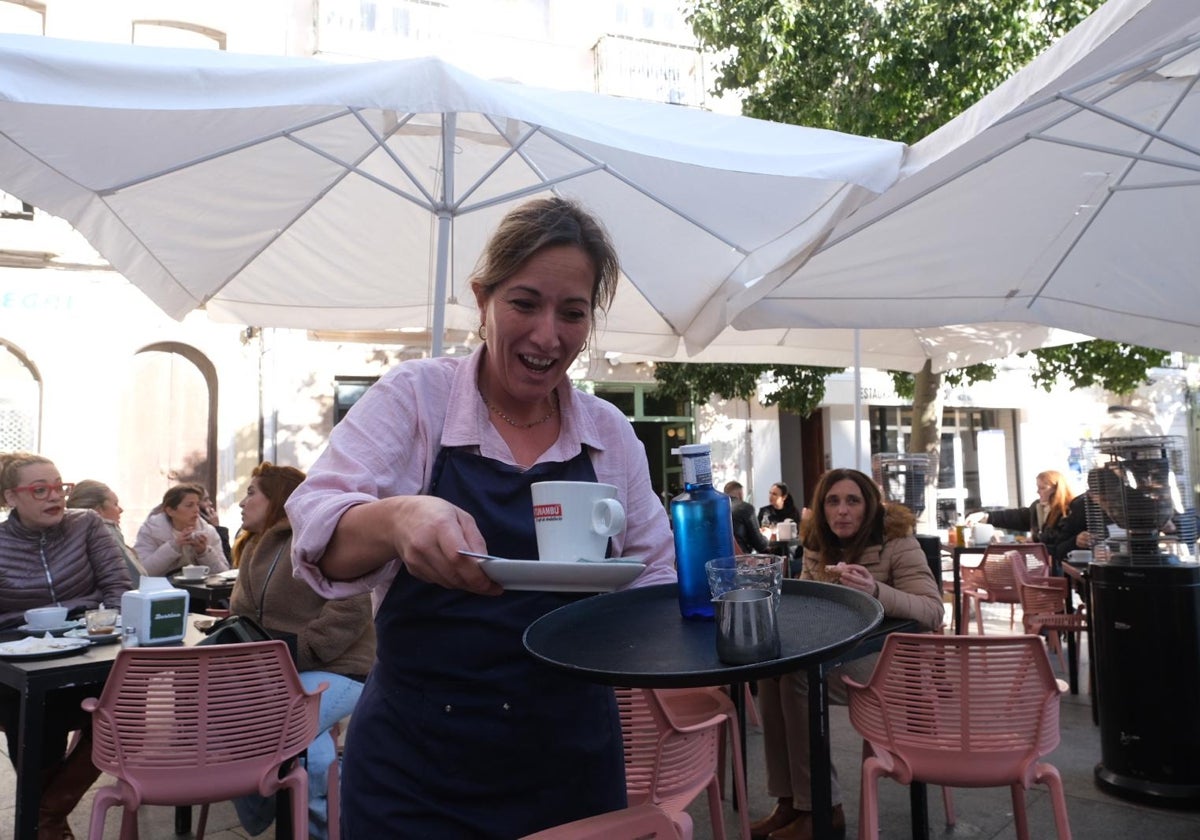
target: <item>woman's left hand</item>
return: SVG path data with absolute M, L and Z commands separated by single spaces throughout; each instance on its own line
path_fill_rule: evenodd
M 863 565 L 840 563 L 831 568 L 839 575 L 838 579 L 841 584 L 865 593 L 873 597 L 878 594 L 878 584 L 871 572 Z

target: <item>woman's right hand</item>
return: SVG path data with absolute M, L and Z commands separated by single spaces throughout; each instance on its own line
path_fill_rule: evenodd
M 470 514 L 444 500 L 430 495 L 393 497 L 353 507 L 345 513 L 320 565 L 325 574 L 334 579 L 352 579 L 373 570 L 394 557 L 399 557 L 411 575 L 427 583 L 487 595 L 500 595 L 504 589 L 483 572 L 477 560 L 459 554 L 460 549 L 487 553 L 486 543 Z

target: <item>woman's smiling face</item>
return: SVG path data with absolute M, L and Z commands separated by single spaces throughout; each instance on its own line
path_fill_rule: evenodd
M 487 333 L 486 396 L 508 408 L 521 403 L 533 405 L 545 400 L 564 377 L 586 342 L 592 326 L 592 303 L 595 269 L 586 253 L 579 247 L 567 245 L 548 247 L 534 255 L 513 275 L 488 291 L 477 291 L 477 301 Z

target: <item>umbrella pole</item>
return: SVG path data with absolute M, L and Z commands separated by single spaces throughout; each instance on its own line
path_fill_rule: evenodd
M 442 208 L 438 214 L 438 235 L 436 271 L 431 342 L 431 357 L 443 356 L 444 327 L 446 294 L 446 280 L 448 272 L 448 253 L 452 224 L 451 216 L 448 209 Z
M 860 330 L 856 328 L 853 332 L 854 372 L 854 440 L 856 469 L 866 472 L 863 462 L 861 421 L 862 417 L 861 359 L 861 335 Z
M 438 215 L 436 271 L 434 294 L 431 345 L 431 357 L 443 356 L 445 310 L 447 297 L 448 257 L 453 222 L 450 202 L 454 194 L 454 164 L 453 151 L 455 147 L 456 127 L 456 114 L 443 114 L 442 143 L 442 192 Z

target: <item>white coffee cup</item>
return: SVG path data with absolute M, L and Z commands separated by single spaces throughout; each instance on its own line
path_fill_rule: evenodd
M 617 498 L 617 487 L 594 482 L 551 481 L 535 483 L 531 486 L 535 529 L 540 560 L 567 562 L 581 560 L 595 561 L 605 559 L 608 538 L 621 532 L 625 525 L 625 512 Z
M 977 546 L 986 546 L 991 542 L 995 534 L 995 530 L 994 526 L 984 523 L 978 523 L 973 526 L 972 534 L 973 544 Z
M 67 618 L 68 607 L 45 607 L 26 610 L 24 616 L 28 625 L 33 628 L 40 629 L 56 628 L 64 624 Z
M 205 565 L 186 565 L 181 568 L 180 573 L 183 578 L 187 580 L 199 580 L 207 577 L 209 571 L 209 567 Z

